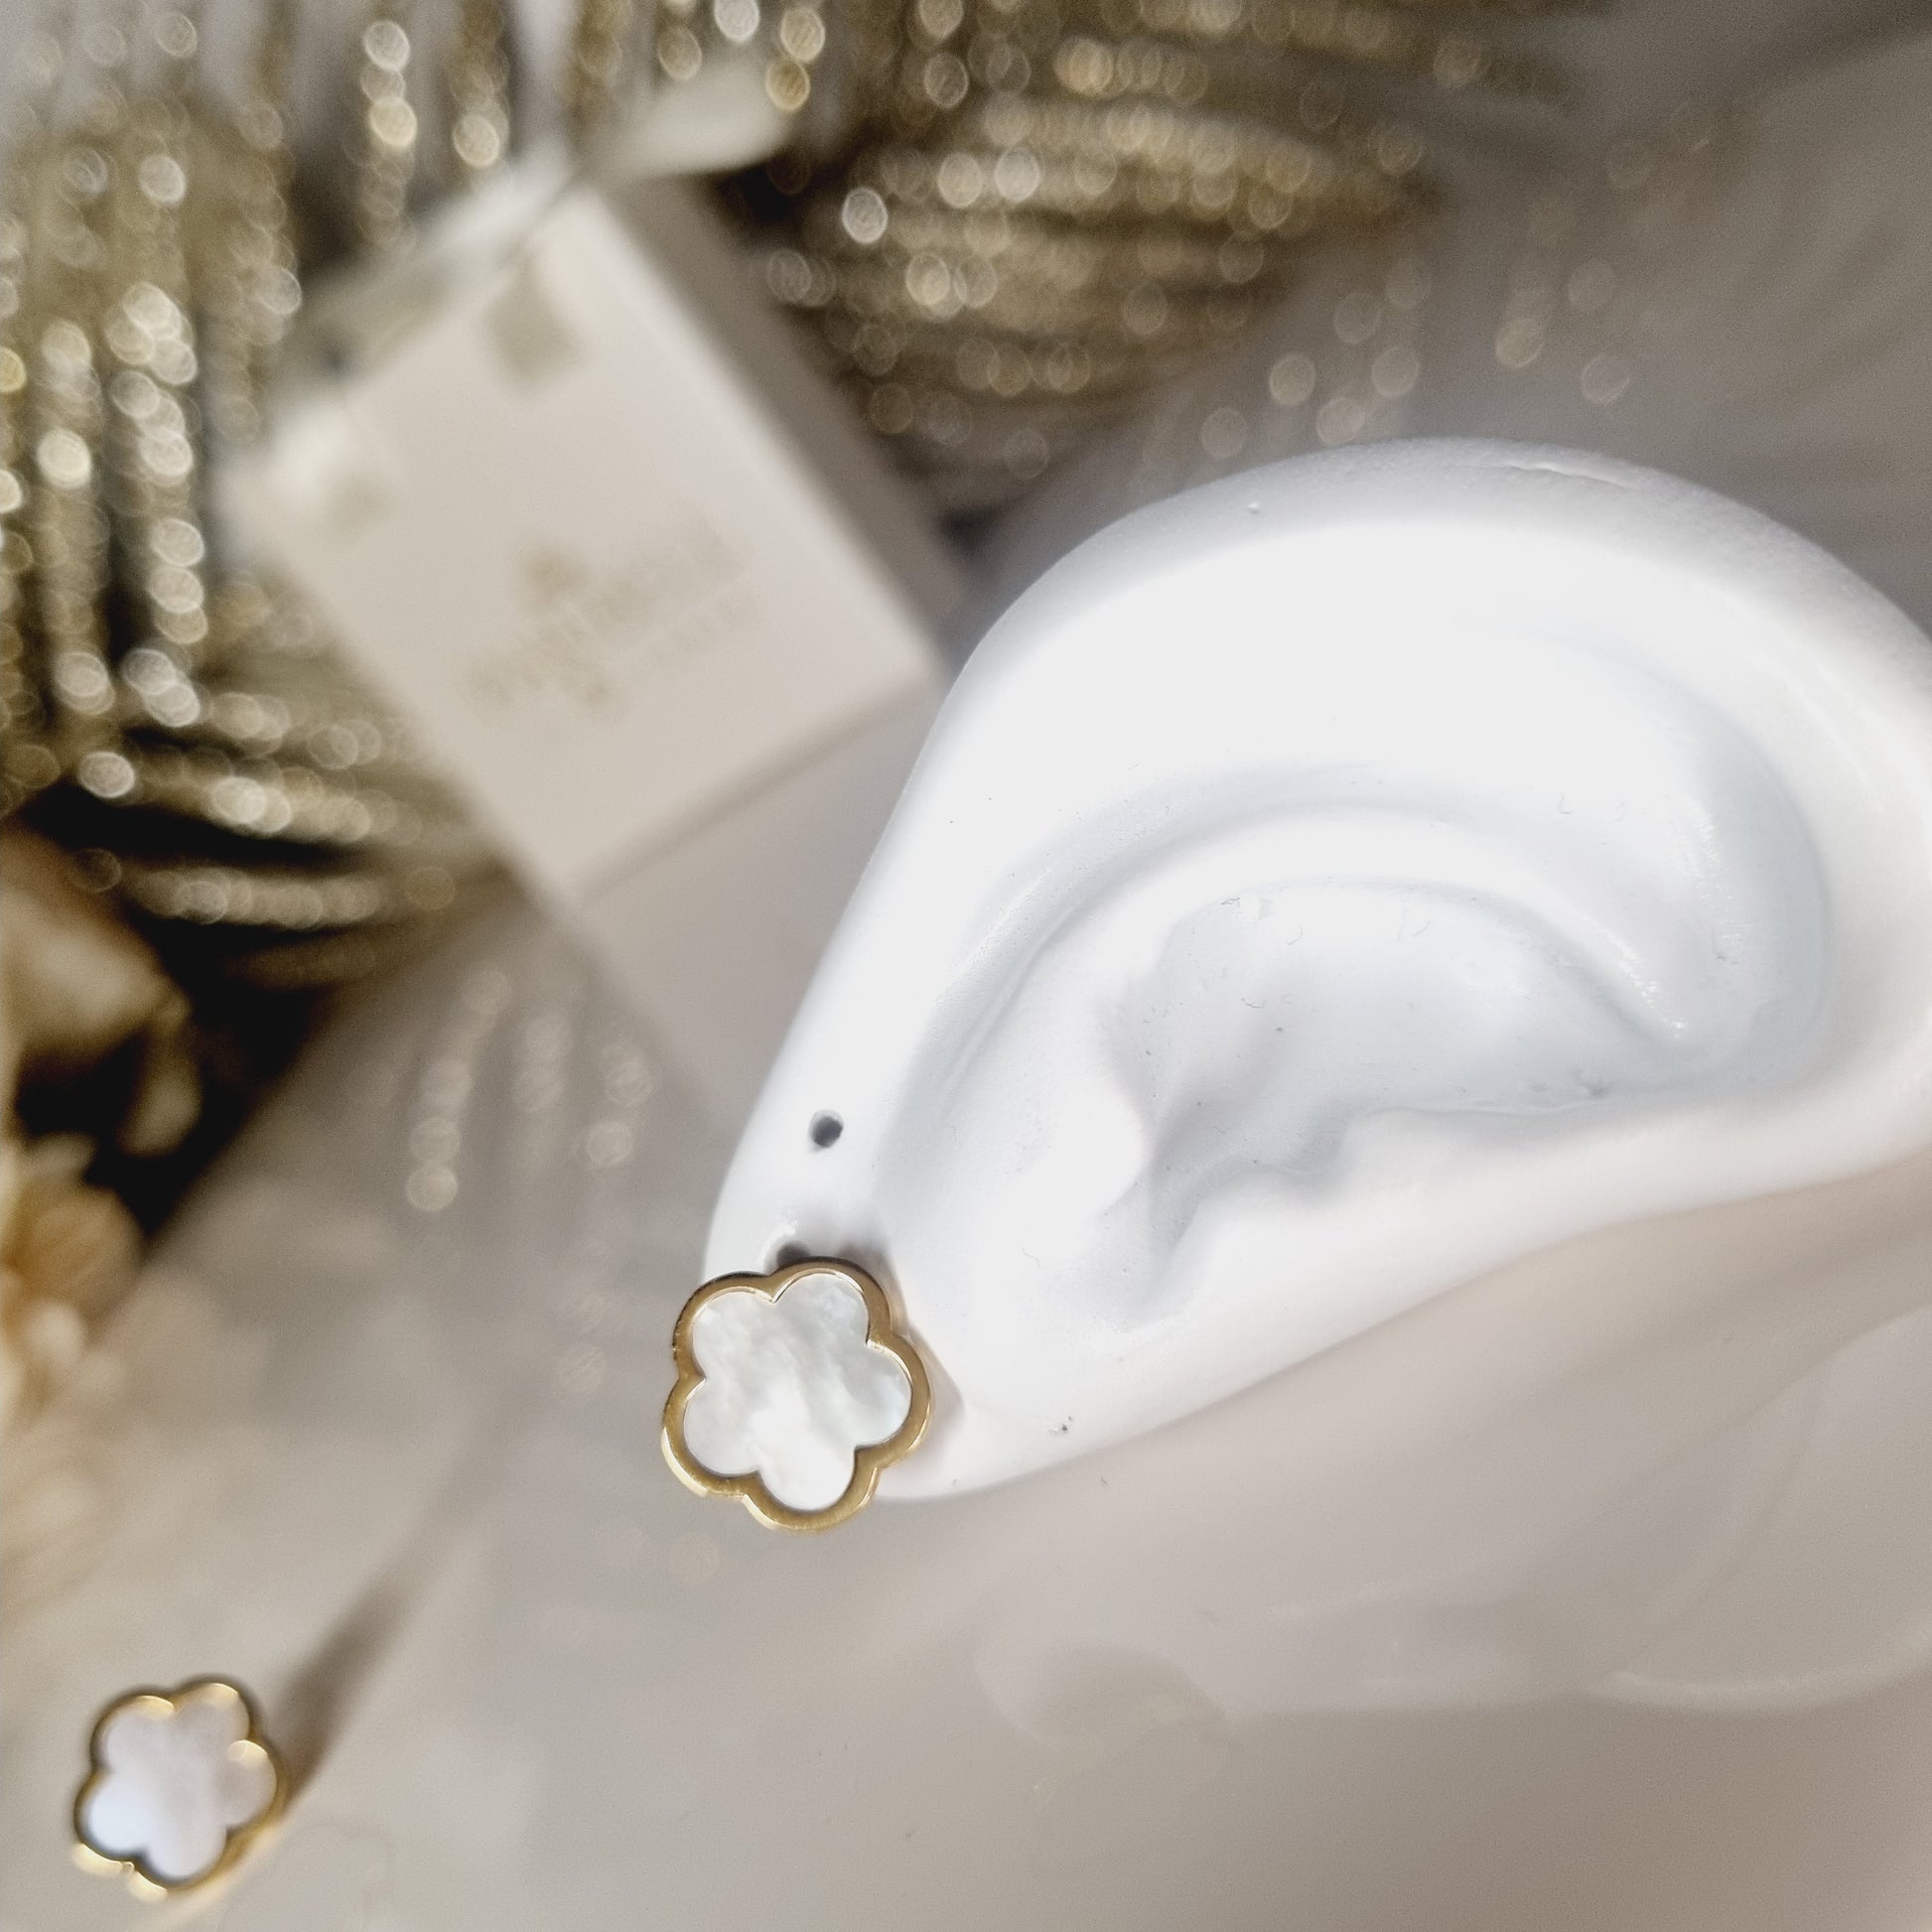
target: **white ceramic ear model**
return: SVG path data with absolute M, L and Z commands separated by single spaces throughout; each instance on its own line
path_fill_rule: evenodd
M 768 1268 L 799 1253 L 851 1256 L 888 1281 L 933 1375 L 927 1440 L 880 1488 L 904 1497 L 976 1487 L 1145 1432 L 1239 1392 L 1457 1285 L 1590 1231 L 1868 1172 L 1932 1144 L 1932 648 L 1896 611 L 1822 553 L 1750 512 L 1663 477 L 1558 451 L 1448 442 L 1335 454 L 1242 477 L 1143 512 L 1074 552 L 1001 621 L 960 679 L 829 952 L 742 1142 L 713 1222 L 708 1273 Z

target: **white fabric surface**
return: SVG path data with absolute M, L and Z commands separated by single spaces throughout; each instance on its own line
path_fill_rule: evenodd
M 1554 1350 L 1547 1311 L 1510 1282 L 1329 1356 L 1302 1381 L 1283 1447 L 1308 1472 L 1264 1524 L 1186 1431 L 972 1499 L 873 1511 L 825 1538 L 778 1537 L 672 1479 L 655 1442 L 672 1318 L 691 1286 L 721 1158 L 626 1020 L 525 913 L 426 964 L 324 1041 L 172 1232 L 88 1383 L 62 1401 L 31 1461 L 42 1506 L 65 1497 L 66 1543 L 0 1600 L 9 1693 L 0 1718 L 0 1926 L 44 1932 L 148 1925 L 152 1910 L 69 1863 L 62 1829 L 93 1712 L 122 1688 L 220 1669 L 258 1692 L 272 1738 L 324 1745 L 272 1842 L 169 1922 L 240 1932 L 560 1932 L 630 1922 L 954 1928 L 1299 1924 L 1354 1932 L 1415 1920 L 1470 1932 L 1648 1932 L 1749 1923 L 1755 1932 L 1879 1932 L 1932 1915 L 1932 1320 L 1872 1314 L 1891 1290 L 1874 1268 L 1827 1307 L 1781 1294 L 1765 1267 L 1802 1251 L 1802 1224 L 1764 1231 L 1754 1256 L 1713 1232 L 1713 1267 L 1740 1269 L 1790 1346 L 1756 1379 L 1739 1378 L 1731 1311 L 1646 1342 L 1642 1243 L 1614 1257 L 1592 1363 Z M 1589 1433 L 1614 1444 L 1586 1495 L 1543 1479 Z M 1487 1366 L 1450 1402 L 1421 1400 L 1449 1348 Z M 8 1458 L 9 1508 L 30 1459 Z

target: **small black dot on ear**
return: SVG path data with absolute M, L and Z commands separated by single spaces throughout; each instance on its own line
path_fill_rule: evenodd
M 843 1120 L 836 1113 L 819 1113 L 811 1120 L 809 1131 L 809 1137 L 814 1147 L 821 1149 L 830 1148 L 838 1142 L 844 1130 Z

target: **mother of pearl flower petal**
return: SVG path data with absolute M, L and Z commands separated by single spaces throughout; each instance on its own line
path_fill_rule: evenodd
M 96 1724 L 91 1745 L 91 1770 L 74 1803 L 74 1826 L 80 1844 L 96 1857 L 115 1863 L 152 1884 L 171 1890 L 202 1882 L 223 1867 L 279 1806 L 283 1787 L 279 1764 L 257 1732 L 253 1712 L 244 1694 L 228 1683 L 210 1679 L 188 1683 L 169 1693 L 142 1690 L 114 1702 Z
M 666 1408 L 664 1448 L 674 1469 L 694 1490 L 738 1495 L 759 1519 L 774 1527 L 816 1528 L 842 1520 L 868 1501 L 880 1468 L 911 1449 L 923 1426 L 929 1401 L 923 1368 L 909 1344 L 894 1333 L 884 1292 L 862 1271 L 845 1262 L 809 1261 L 767 1277 L 735 1276 L 711 1283 L 686 1305 L 673 1341 L 680 1375 Z

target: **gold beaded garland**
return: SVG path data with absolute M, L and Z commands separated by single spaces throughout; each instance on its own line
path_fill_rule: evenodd
M 1453 0 L 1394 5 L 1293 0 L 873 0 L 841 15 L 835 48 L 861 127 L 823 168 L 789 156 L 765 171 L 782 215 L 762 254 L 766 288 L 811 327 L 877 432 L 897 445 L 944 508 L 976 511 L 1017 493 L 1085 434 L 1209 351 L 1234 341 L 1285 288 L 1311 244 L 1399 231 L 1437 202 L 1418 125 L 1350 98 L 1351 75 L 1403 74 L 1441 96 L 1472 89 L 1546 105 L 1564 96 L 1556 69 L 1492 43 L 1474 23 L 1482 12 L 1545 12 L 1539 0 L 1462 8 Z
M 8 164 L 0 253 L 0 681 L 5 810 L 24 809 L 86 856 L 82 876 L 153 921 L 231 928 L 223 958 L 246 973 L 294 934 L 399 924 L 446 905 L 481 863 L 481 848 L 446 798 L 420 771 L 397 725 L 354 686 L 286 589 L 254 580 L 216 541 L 207 522 L 209 463 L 259 429 L 264 382 L 301 298 L 290 213 L 286 92 L 295 14 L 283 3 L 268 9 L 234 115 L 215 107 L 196 83 L 199 37 L 190 16 L 167 9 L 145 23 L 160 77 L 143 92 L 127 84 L 137 50 L 115 23 L 37 40 L 28 52 L 33 80 Z M 364 50 L 380 72 L 400 73 L 393 36 L 364 33 Z M 371 106 L 401 96 L 386 83 L 364 90 Z

